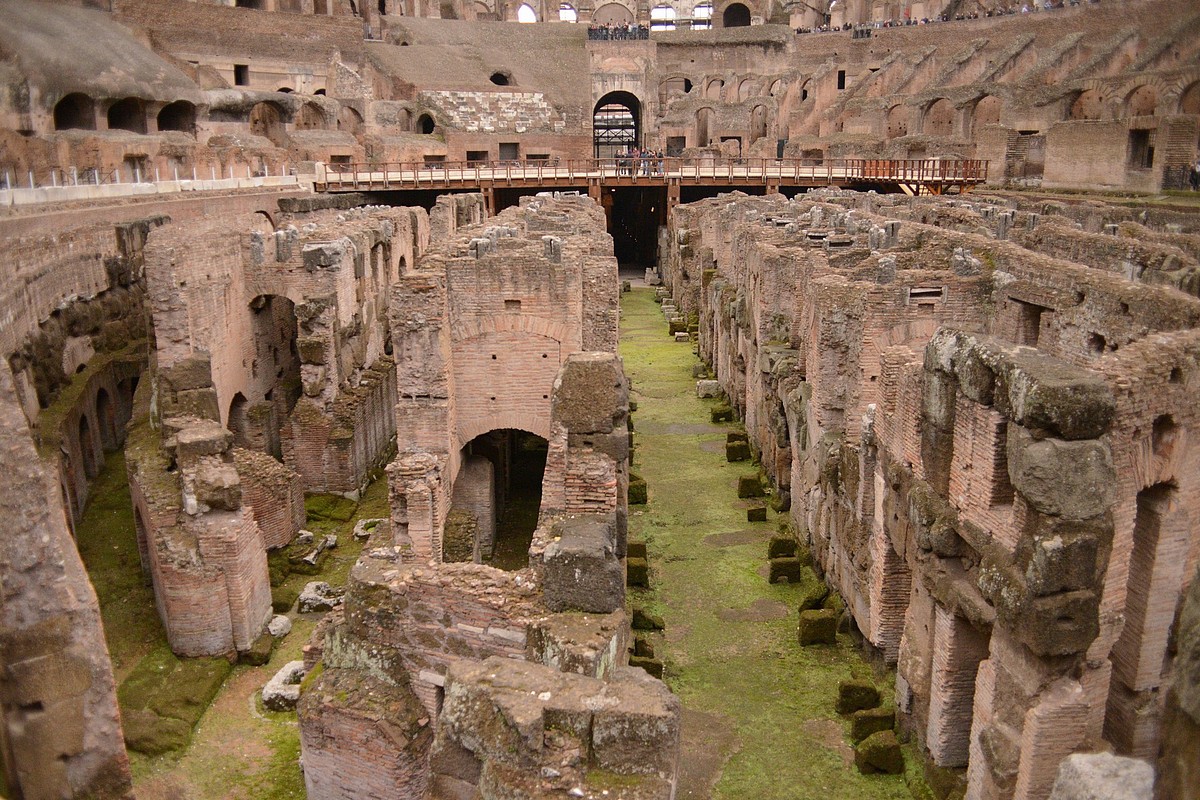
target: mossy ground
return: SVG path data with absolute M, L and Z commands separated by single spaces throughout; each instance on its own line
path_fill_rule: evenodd
M 623 296 L 620 351 L 637 400 L 634 470 L 648 481 L 649 505 L 631 508 L 630 537 L 647 541 L 652 571 L 651 590 L 631 590 L 631 603 L 642 605 L 665 618 L 666 630 L 655 647 L 666 660 L 666 680 L 688 708 L 728 720 L 741 744 L 722 769 L 713 794 L 718 798 L 792 799 L 797 798 L 911 798 L 904 776 L 862 776 L 849 762 L 848 722 L 835 712 L 838 681 L 852 677 L 874 678 L 886 697 L 893 691 L 888 676 L 875 676 L 848 637 L 840 636 L 837 646 L 801 648 L 796 641 L 798 587 L 769 584 L 765 578 L 767 546 L 777 523 L 773 513 L 764 524 L 746 522 L 748 502 L 736 499 L 737 478 L 757 472 L 757 465 L 724 460 L 725 433 L 734 427 L 708 423 L 712 400 L 697 399 L 692 369 L 697 360 L 690 346 L 672 340 L 650 289 L 637 289 Z M 700 789 L 688 796 L 705 796 Z
M 130 753 L 136 792 L 140 800 L 191 798 L 243 798 L 247 800 L 282 800 L 306 796 L 299 764 L 299 732 L 295 714 L 266 711 L 256 693 L 285 662 L 298 659 L 320 615 L 293 616 L 293 628 L 264 666 L 228 665 L 213 659 L 178 659 L 171 654 L 154 605 L 153 593 L 142 577 L 123 455 L 112 453 L 93 485 L 88 506 L 76 529 L 79 547 L 100 601 L 108 645 L 113 658 L 123 710 L 128 715 L 145 708 L 185 721 L 189 727 L 198 720 L 189 742 L 183 748 L 154 757 Z M 337 498 L 308 497 L 310 516 L 306 526 L 316 534 L 336 533 L 339 541 L 317 576 L 291 575 L 284 582 L 299 588 L 312 579 L 343 586 L 362 546 L 351 535 L 355 520 L 365 517 L 387 517 L 387 481 L 376 480 L 357 504 Z M 219 684 L 215 699 L 210 689 Z

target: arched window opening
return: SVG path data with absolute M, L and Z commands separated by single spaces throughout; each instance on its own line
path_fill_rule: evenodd
M 306 103 L 301 108 L 296 117 L 295 126 L 296 130 L 318 130 L 325 128 L 325 118 L 323 110 L 314 103 Z
M 357 136 L 361 134 L 363 129 L 363 118 L 355 109 L 344 105 L 338 112 L 337 126 L 338 130 L 346 132 L 352 135 Z
M 536 12 L 532 6 L 527 3 L 525 3 L 518 8 L 517 17 L 517 21 L 521 23 L 536 23 L 538 20 Z
M 768 128 L 768 112 L 765 106 L 759 105 L 754 108 L 751 115 L 750 138 L 751 143 L 766 137 Z
M 79 93 L 73 93 L 63 97 L 54 107 L 54 126 L 57 131 L 72 129 L 95 130 L 95 105 L 93 100 L 86 95 Z
M 125 98 L 110 106 L 107 113 L 108 129 L 113 130 L 122 130 L 142 134 L 146 134 L 146 114 L 144 104 L 139 98 Z
M 435 127 L 435 122 L 431 115 L 427 114 L 422 114 L 417 118 L 416 125 L 416 132 L 423 134 L 433 134 Z
M 247 435 L 247 410 L 248 402 L 243 393 L 239 392 L 233 397 L 229 408 L 226 426 L 233 435 L 234 445 L 250 450 L 250 444 Z
M 742 27 L 749 26 L 751 22 L 750 10 L 746 5 L 739 3 L 733 3 L 726 7 L 724 11 L 722 20 L 724 28 Z
M 887 114 L 887 139 L 896 138 L 908 135 L 908 111 L 904 106 L 898 105 L 892 107 Z
M 658 5 L 651 9 L 651 30 L 675 30 L 676 10 L 669 5 Z
M 987 95 L 979 100 L 974 109 L 973 124 L 976 131 L 986 126 L 999 124 L 1001 111 L 1001 101 L 997 96 Z
M 593 112 L 593 133 L 594 157 L 601 159 L 611 158 L 640 144 L 640 101 L 632 94 L 622 91 L 608 93 L 598 101 Z
M 378 0 L 378 13 L 381 15 L 387 15 L 387 7 L 386 0 Z
M 592 21 L 593 25 L 608 26 L 633 25 L 635 21 L 634 16 L 626 6 L 620 3 L 612 2 L 600 6 L 593 12 Z
M 1100 120 L 1103 110 L 1103 99 L 1097 90 L 1091 89 L 1079 94 L 1072 103 L 1068 112 L 1068 120 Z
M 159 131 L 178 131 L 191 134 L 195 133 L 196 114 L 194 105 L 186 101 L 177 101 L 163 107 L 157 117 L 157 126 Z
M 489 78 L 490 82 L 499 86 L 508 86 L 512 84 L 512 78 L 511 74 L 503 71 L 498 71 L 493 73 Z
M 1180 113 L 1188 115 L 1200 115 L 1200 81 L 1190 85 L 1182 94 L 1180 100 Z
M 282 144 L 285 138 L 282 108 L 273 102 L 261 102 L 252 107 L 249 117 L 250 130 L 251 134 L 267 138 L 274 144 L 278 145 Z
M 578 12 L 573 6 L 567 3 L 561 3 L 559 10 L 559 21 L 563 22 L 574 23 L 578 23 Z
M 948 137 L 954 134 L 954 107 L 947 99 L 942 98 L 937 100 L 928 107 L 925 113 L 923 132 L 928 135 Z
M 1155 114 L 1158 101 L 1157 93 L 1153 87 L 1146 85 L 1142 85 L 1133 90 L 1127 98 L 1127 112 L 1129 116 L 1150 116 Z
M 693 7 L 692 14 L 692 21 L 691 26 L 693 30 L 700 29 L 710 29 L 712 25 L 713 7 L 711 2 L 702 2 Z
M 483 562 L 507 571 L 528 567 L 528 551 L 537 523 L 548 445 L 545 439 L 522 430 L 500 429 L 476 437 L 463 448 L 462 466 L 453 488 L 452 509 L 443 541 L 444 560 Z

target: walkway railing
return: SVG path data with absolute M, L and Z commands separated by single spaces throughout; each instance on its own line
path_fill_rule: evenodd
M 371 164 L 358 163 L 318 165 L 314 187 L 319 191 L 392 190 L 517 185 L 586 186 L 592 183 L 613 184 L 649 184 L 718 185 L 845 186 L 857 184 L 972 185 L 987 180 L 987 161 L 978 160 L 775 159 L 755 158 L 736 159 L 629 157 L 603 159 L 498 161 L 478 162 L 394 162 Z

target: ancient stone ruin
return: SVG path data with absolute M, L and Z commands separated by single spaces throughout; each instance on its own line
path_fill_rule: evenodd
M 822 796 L 827 789 L 743 772 L 773 770 L 757 731 L 699 706 L 692 664 L 736 650 L 740 623 L 787 615 L 789 635 L 762 659 L 807 664 L 814 680 L 768 683 L 773 705 L 795 712 L 777 734 L 787 762 L 826 760 L 844 789 L 975 800 L 1200 798 L 1200 66 L 1200 8 L 1189 0 L 922 1 L 665 0 L 587 4 L 481 0 L 0 0 L 0 229 L 10 262 L 0 285 L 0 471 L 0 796 L 18 798 L 238 797 L 501 799 Z M 672 435 L 700 437 L 722 470 L 663 458 L 695 487 L 675 509 L 635 459 Z M 765 546 L 768 563 L 672 585 L 663 576 L 712 544 Z M 718 610 L 721 640 L 702 655 L 685 650 L 704 601 L 723 581 L 772 593 Z M 651 307 L 659 343 L 633 367 L 626 319 Z M 747 528 L 688 536 L 702 510 L 726 504 Z M 665 402 L 681 379 L 701 423 Z M 244 724 L 221 749 L 210 738 L 232 718 Z

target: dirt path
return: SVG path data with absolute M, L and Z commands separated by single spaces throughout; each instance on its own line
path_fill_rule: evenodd
M 769 800 L 911 798 L 904 776 L 864 776 L 846 762 L 848 724 L 834 712 L 838 680 L 873 675 L 847 637 L 834 647 L 800 648 L 796 641 L 795 587 L 768 584 L 760 572 L 766 562 L 766 545 L 777 522 L 746 523 L 746 502 L 736 499 L 736 479 L 757 467 L 724 461 L 724 432 L 733 427 L 709 425 L 710 402 L 696 399 L 692 368 L 697 362 L 690 345 L 672 341 L 651 289 L 636 289 L 623 297 L 620 349 L 636 398 L 634 471 L 649 483 L 649 505 L 631 508 L 630 536 L 647 540 L 652 570 L 652 590 L 636 592 L 631 599 L 665 618 L 666 630 L 654 644 L 666 663 L 666 681 L 685 703 L 680 797 Z M 878 682 L 886 696 L 892 691 L 885 677 Z

